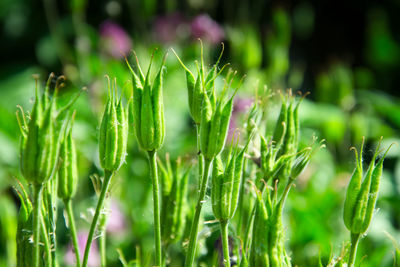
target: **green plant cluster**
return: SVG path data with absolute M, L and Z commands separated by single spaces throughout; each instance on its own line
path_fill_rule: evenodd
M 152 204 L 154 241 L 152 242 L 154 261 L 141 259 L 141 252 L 136 252 L 136 259 L 127 262 L 124 253 L 120 252 L 120 260 L 124 266 L 151 264 L 155 266 L 174 266 L 176 251 L 185 257 L 184 266 L 196 266 L 198 262 L 205 262 L 200 253 L 204 237 L 202 233 L 207 224 L 213 224 L 218 235 L 214 257 L 209 263 L 222 266 L 292 266 L 291 254 L 285 243 L 286 239 L 290 239 L 284 219 L 286 201 L 292 188 L 304 173 L 314 156 L 326 144 L 313 135 L 308 136 L 308 144 L 300 141 L 300 123 L 299 108 L 305 96 L 295 97 L 290 89 L 285 93 L 280 92 L 281 100 L 280 110 L 277 120 L 270 122 L 267 110 L 273 99 L 270 90 L 256 91 L 253 104 L 247 115 L 247 123 L 232 133 L 232 142 L 228 140 L 229 126 L 232 122 L 234 101 L 243 79 L 237 80 L 235 72 L 218 68 L 220 59 L 207 71 L 201 51 L 200 65 L 196 61 L 197 79 L 174 52 L 186 74 L 189 110 L 197 132 L 197 144 L 192 143 L 193 149 L 197 149 L 197 175 L 190 175 L 193 169 L 182 154 L 172 166 L 168 155 L 165 162 L 156 155 L 165 142 L 165 129 L 169 119 L 164 113 L 163 94 L 166 54 L 155 77 L 150 76 L 154 53 L 145 76 L 137 60 L 136 67 L 132 67 L 126 59 L 132 77 L 130 95 L 124 99 L 123 90 L 119 94 L 116 81 L 108 83 L 107 100 L 99 128 L 98 141 L 99 162 L 104 171 L 104 178 L 93 179 L 98 198 L 84 250 L 80 251 L 72 202 L 78 190 L 78 180 L 77 153 L 72 132 L 75 113 L 69 110 L 79 95 L 61 108 L 58 103 L 58 91 L 62 86 L 63 76 L 57 78 L 54 93 L 50 96 L 50 87 L 55 76 L 51 74 L 41 98 L 37 86 L 32 112 L 28 113 L 19 108 L 17 116 L 21 131 L 20 152 L 22 176 L 30 186 L 28 191 L 21 183 L 18 190 L 21 202 L 17 233 L 17 266 L 58 266 L 59 255 L 57 232 L 57 197 L 63 201 L 76 260 L 76 266 L 88 266 L 92 242 L 97 242 L 95 236 L 99 236 L 100 266 L 107 266 L 108 255 L 107 244 L 108 203 L 112 194 L 112 182 L 119 170 L 131 164 L 127 158 L 129 132 L 134 132 L 139 147 L 147 153 L 152 187 Z M 356 150 L 356 167 L 349 184 L 344 205 L 344 222 L 350 233 L 350 249 L 344 248 L 340 255 L 329 260 L 328 266 L 347 262 L 347 266 L 354 266 L 357 258 L 357 248 L 361 235 L 365 235 L 373 216 L 383 170 L 383 162 L 390 146 L 379 160 L 380 142 L 363 179 L 363 146 L 359 155 Z M 205 221 L 204 211 L 209 201 L 212 208 L 212 221 Z M 198 178 L 196 189 L 188 193 L 189 177 Z

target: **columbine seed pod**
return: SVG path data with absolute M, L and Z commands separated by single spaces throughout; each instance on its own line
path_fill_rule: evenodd
M 57 80 L 54 93 L 51 100 L 49 94 L 50 83 L 55 75 L 51 74 L 48 80 L 45 91 L 40 99 L 36 82 L 35 99 L 29 122 L 28 123 L 22 107 L 18 106 L 17 117 L 22 135 L 20 144 L 20 161 L 21 171 L 26 180 L 31 183 L 41 184 L 47 181 L 54 173 L 57 164 L 61 129 L 66 121 L 61 116 L 72 105 L 76 98 L 57 113 L 56 108 L 56 103 L 57 93 L 59 89 L 63 84 L 64 77 L 60 76 Z
M 77 163 L 76 150 L 74 141 L 72 137 L 72 120 L 71 118 L 69 128 L 65 134 L 64 138 L 62 141 L 60 149 L 60 158 L 61 162 L 60 167 L 58 171 L 58 197 L 64 200 L 68 200 L 72 198 L 75 194 L 77 186 L 78 178 Z
M 370 224 L 377 199 L 377 193 L 378 195 L 380 181 L 382 176 L 383 162 L 391 146 L 387 149 L 376 165 L 375 166 L 375 161 L 379 153 L 380 143 L 379 143 L 362 181 L 363 173 L 362 159 L 363 145 L 361 147 L 360 153 L 359 155 L 355 149 L 356 159 L 356 167 L 350 180 L 346 194 L 343 217 L 346 226 L 352 234 L 362 234 L 366 232 Z
M 186 206 L 185 204 L 187 192 L 187 187 L 190 168 L 183 172 L 182 173 L 180 159 L 178 157 L 174 170 L 171 166 L 168 155 L 167 158 L 166 166 L 159 163 L 162 182 L 162 193 L 163 191 L 162 204 L 161 221 L 163 226 L 162 229 L 162 239 L 165 245 L 167 246 L 179 240 L 183 233 L 183 225 L 185 224 Z
M 154 54 L 153 53 L 145 78 L 137 61 L 139 76 L 131 67 L 126 59 L 129 68 L 132 74 L 133 95 L 132 110 L 133 122 L 135 126 L 136 137 L 141 148 L 147 151 L 154 151 L 159 149 L 162 145 L 164 141 L 165 131 L 164 115 L 163 98 L 162 94 L 163 88 L 163 79 L 166 69 L 165 65 L 166 55 L 165 55 L 160 68 L 154 80 L 153 85 L 150 82 L 150 71 L 152 64 Z
M 254 218 L 253 226 L 252 243 L 249 261 L 249 266 L 285 266 L 288 261 L 286 252 L 284 246 L 284 232 L 282 222 L 282 218 L 283 201 L 279 201 L 276 205 L 273 205 L 269 194 L 267 194 L 267 199 L 263 201 L 261 192 L 257 192 L 256 207 L 255 220 Z
M 203 105 L 202 116 L 200 127 L 200 148 L 202 153 L 206 159 L 212 159 L 218 155 L 222 150 L 225 144 L 228 131 L 229 124 L 233 106 L 233 100 L 238 88 L 237 88 L 232 96 L 224 103 L 225 92 L 230 85 L 233 79 L 233 77 L 230 79 L 229 73 L 227 79 L 230 83 L 226 82 L 223 92 L 217 100 L 215 106 L 212 102 L 210 98 L 207 94 L 204 97 Z
M 241 180 L 245 152 L 247 149 L 251 139 L 249 138 L 245 147 L 239 151 L 239 150 L 236 144 L 235 148 L 231 147 L 225 171 L 220 156 L 217 156 L 214 163 L 212 177 L 212 190 L 211 194 L 213 213 L 216 218 L 221 221 L 225 221 L 230 219 L 234 216 L 238 203 L 239 192 Z
M 112 89 L 109 83 L 108 99 L 102 119 L 100 128 L 99 143 L 99 153 L 101 166 L 108 171 L 117 171 L 125 161 L 127 145 L 128 130 L 127 121 L 127 113 L 126 109 L 122 104 L 121 96 L 118 101 L 117 96 L 116 82 L 114 79 L 114 85 Z
M 269 257 L 269 234 L 270 228 L 268 219 L 269 217 L 267 209 L 263 201 L 260 193 L 258 193 L 256 200 L 256 211 L 253 225 L 258 225 L 253 230 L 252 239 L 252 243 L 249 260 L 249 266 L 270 266 Z
M 222 67 L 218 73 L 218 66 L 224 50 L 224 46 L 222 43 L 222 50 L 219 57 L 217 61 L 213 66 L 207 73 L 205 76 L 206 71 L 204 66 L 203 53 L 203 48 L 201 43 L 201 66 L 197 67 L 198 73 L 196 79 L 193 74 L 183 63 L 175 51 L 172 49 L 173 52 L 184 69 L 185 70 L 187 85 L 189 106 L 190 114 L 195 123 L 198 125 L 201 123 L 201 119 L 203 100 L 205 94 L 210 94 L 209 98 L 215 99 L 215 94 L 213 97 L 214 89 L 214 82 L 226 65 Z

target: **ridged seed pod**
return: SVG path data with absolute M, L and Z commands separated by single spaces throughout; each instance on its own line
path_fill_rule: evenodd
M 177 160 L 174 168 L 171 167 L 168 155 L 166 165 L 159 164 L 162 182 L 162 203 L 161 222 L 163 226 L 162 229 L 162 239 L 165 245 L 167 246 L 178 241 L 182 237 L 186 216 L 186 200 L 188 180 L 190 168 L 183 172 L 182 173 L 180 159 Z
M 76 150 L 74 141 L 72 137 L 72 122 L 62 141 L 60 149 L 60 157 L 61 163 L 58 172 L 58 197 L 64 200 L 68 200 L 72 198 L 75 194 L 77 186 L 78 178 L 77 161 Z
M 116 81 L 112 89 L 109 89 L 108 98 L 104 113 L 102 118 L 99 137 L 99 152 L 101 167 L 108 171 L 117 171 L 125 161 L 127 145 L 128 132 L 127 109 L 122 104 L 121 97 L 117 100 L 116 85 Z
M 245 152 L 251 139 L 249 138 L 246 145 L 243 149 L 239 150 L 237 146 L 231 148 L 228 158 L 225 170 L 220 156 L 217 156 L 214 162 L 212 177 L 212 186 L 211 197 L 214 216 L 221 221 L 226 221 L 230 219 L 234 216 L 238 203 L 239 192 L 241 180 Z
M 220 55 L 217 61 L 209 71 L 205 71 L 203 56 L 203 48 L 201 45 L 201 65 L 197 68 L 198 72 L 196 79 L 193 74 L 183 63 L 175 51 L 172 49 L 178 60 L 184 69 L 185 70 L 187 86 L 188 94 L 188 99 L 190 114 L 195 123 L 198 125 L 201 123 L 202 113 L 202 108 L 204 97 L 207 93 L 212 100 L 216 99 L 215 98 L 214 91 L 214 82 L 224 68 L 225 66 L 218 72 L 218 66 L 222 55 L 224 50 L 224 47 L 222 43 L 222 50 Z
M 214 109 L 209 97 L 205 94 L 203 105 L 202 118 L 200 126 L 200 148 L 202 153 L 206 159 L 211 159 L 217 156 L 222 150 L 225 144 L 228 131 L 231 114 L 232 114 L 233 100 L 234 95 L 228 99 L 227 103 L 223 103 L 223 99 L 219 99 L 216 104 Z
M 49 95 L 50 85 L 54 76 L 52 73 L 48 80 L 45 91 L 40 99 L 37 86 L 36 84 L 35 99 L 29 122 L 27 120 L 21 106 L 17 112 L 17 117 L 22 135 L 20 143 L 20 161 L 21 171 L 24 177 L 28 182 L 36 184 L 42 184 L 52 177 L 56 168 L 59 150 L 60 133 L 64 123 L 64 119 L 60 115 L 72 105 L 73 101 L 57 113 L 56 104 L 57 93 L 62 84 L 64 77 L 60 76 L 57 80 L 54 93 L 51 99 Z
M 384 154 L 375 165 L 376 159 L 379 153 L 380 143 L 379 143 L 363 179 L 363 169 L 362 162 L 363 144 L 361 147 L 360 154 L 357 153 L 356 149 L 354 149 L 356 157 L 356 167 L 351 178 L 347 189 L 343 216 L 345 225 L 352 234 L 362 234 L 366 232 L 370 224 L 375 207 L 376 204 L 380 181 L 382 176 L 383 162 L 386 155 L 390 148 L 387 149 Z
M 133 114 L 132 114 L 135 131 L 138 142 L 142 149 L 149 151 L 156 151 L 163 145 L 165 133 L 163 98 L 163 78 L 166 70 L 165 63 L 165 56 L 152 85 L 150 81 L 150 71 L 152 64 L 153 56 L 152 56 L 146 76 L 144 77 L 138 63 L 138 76 L 128 63 L 129 68 L 132 74 L 133 95 L 132 110 Z

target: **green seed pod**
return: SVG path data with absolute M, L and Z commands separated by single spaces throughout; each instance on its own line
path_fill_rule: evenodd
M 150 71 L 153 58 L 153 54 L 152 56 L 147 73 L 145 77 L 142 75 L 139 64 L 138 63 L 139 77 L 127 62 L 128 66 L 131 71 L 133 79 L 133 99 L 132 106 L 133 116 L 132 114 L 137 139 L 140 146 L 147 151 L 154 151 L 159 149 L 162 145 L 164 141 L 165 131 L 164 114 L 162 90 L 163 90 L 163 77 L 166 70 L 165 65 L 166 54 L 158 72 L 154 80 L 153 87 L 150 82 Z
M 215 100 L 214 83 L 215 79 L 220 75 L 225 66 L 224 65 L 218 73 L 218 66 L 224 50 L 224 46 L 222 44 L 222 50 L 219 58 L 204 78 L 206 71 L 204 65 L 203 52 L 203 48 L 201 45 L 201 66 L 196 68 L 198 73 L 196 79 L 193 74 L 183 63 L 175 51 L 172 49 L 173 52 L 184 69 L 185 70 L 187 86 L 188 94 L 188 99 L 190 114 L 195 123 L 198 125 L 201 123 L 201 118 L 203 101 L 205 94 L 208 94 L 209 99 L 213 105 L 215 104 Z
M 72 198 L 75 194 L 77 186 L 78 178 L 77 161 L 75 144 L 72 135 L 72 120 L 71 124 L 61 144 L 60 151 L 60 158 L 61 162 L 60 167 L 58 171 L 58 197 L 64 200 L 68 200 Z
M 218 101 L 215 109 L 213 109 L 212 104 L 207 95 L 204 98 L 203 106 L 202 119 L 200 126 L 200 147 L 201 151 L 206 159 L 211 159 L 218 155 L 222 151 L 225 144 L 229 126 L 230 118 L 232 113 L 233 101 L 233 96 L 222 106 L 221 100 Z
M 68 108 L 73 104 L 77 97 L 67 105 L 58 111 L 56 109 L 56 105 L 57 93 L 59 89 L 63 84 L 64 77 L 60 76 L 56 81 L 55 90 L 51 100 L 49 97 L 49 87 L 54 75 L 51 73 L 44 92 L 42 98 L 39 97 L 38 88 L 36 84 L 35 99 L 29 122 L 28 123 L 23 110 L 20 106 L 17 112 L 17 117 L 20 127 L 22 135 L 20 145 L 20 161 L 21 171 L 26 180 L 31 183 L 42 184 L 52 177 L 55 171 L 57 165 L 60 143 L 61 133 L 65 123 L 63 116 Z
M 277 121 L 272 140 L 276 143 L 277 143 L 282 139 L 283 139 L 286 133 L 286 128 L 283 126 L 287 124 L 287 103 L 286 98 L 285 100 L 283 96 L 281 96 L 282 100 L 282 103 L 280 113 Z
M 314 143 L 317 139 L 318 138 L 314 137 L 314 142 L 312 145 L 305 148 L 300 151 L 296 154 L 296 158 L 294 159 L 292 168 L 290 174 L 290 179 L 296 179 L 304 170 L 306 168 L 312 157 L 317 151 L 325 146 L 324 141 L 326 140 L 322 140 L 318 143 Z
M 167 246 L 178 241 L 182 235 L 187 211 L 185 204 L 186 200 L 188 179 L 190 171 L 190 167 L 184 172 L 181 171 L 181 167 L 180 158 L 177 159 L 174 170 L 171 166 L 168 155 L 166 165 L 159 163 L 162 182 L 162 202 L 161 221 L 163 226 L 162 229 L 162 239 L 165 245 Z
M 226 221 L 230 219 L 234 216 L 238 203 L 239 192 L 241 180 L 245 152 L 251 139 L 249 138 L 245 147 L 239 151 L 237 144 L 233 149 L 232 145 L 229 153 L 225 171 L 220 156 L 217 156 L 214 163 L 212 177 L 212 191 L 211 196 L 214 215 L 219 221 Z
M 118 101 L 116 94 L 116 81 L 115 80 L 113 88 L 109 85 L 109 90 L 107 104 L 106 104 L 100 127 L 99 140 L 99 151 L 100 163 L 104 170 L 111 171 L 117 171 L 125 161 L 127 145 L 127 138 L 128 134 L 127 125 L 127 116 L 126 111 L 121 102 L 121 97 Z
M 253 227 L 252 242 L 251 249 L 249 259 L 249 266 L 270 266 L 269 253 L 269 232 L 270 228 L 268 219 L 269 219 L 268 213 L 265 205 L 263 201 L 260 193 L 258 193 L 256 200 L 256 211 L 253 225 L 257 227 Z
M 272 204 L 269 193 L 265 202 L 264 199 L 263 201 L 261 192 L 257 192 L 256 209 L 255 218 L 253 224 L 252 242 L 249 262 L 249 266 L 290 266 L 286 252 L 284 248 L 284 232 L 282 222 L 283 201 L 280 201 L 276 204 Z
M 362 167 L 362 158 L 363 147 L 362 145 L 359 157 L 356 151 L 357 164 L 354 172 L 351 178 L 346 194 L 346 199 L 344 207 L 344 220 L 346 227 L 350 230 L 352 234 L 364 234 L 367 230 L 370 224 L 375 207 L 376 204 L 380 181 L 382 176 L 383 162 L 391 146 L 390 146 L 375 166 L 375 161 L 379 153 L 380 142 L 377 148 L 367 170 L 362 183 L 361 180 L 363 170 Z
M 350 230 L 352 225 L 352 220 L 354 209 L 357 199 L 359 191 L 361 187 L 361 183 L 363 174 L 362 160 L 363 146 L 362 144 L 359 157 L 357 150 L 354 148 L 356 160 L 356 168 L 355 168 L 347 188 L 346 197 L 344 205 L 344 211 L 343 216 L 346 227 Z

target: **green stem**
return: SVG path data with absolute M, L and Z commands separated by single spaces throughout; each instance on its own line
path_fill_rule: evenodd
M 155 265 L 161 267 L 162 265 L 162 261 L 161 238 L 161 230 L 160 217 L 159 194 L 159 185 L 157 169 L 156 155 L 156 151 L 148 151 L 148 154 L 150 166 L 150 171 L 152 180 L 153 188 L 153 204 L 154 224 L 154 228 L 155 248 L 156 256 L 155 261 Z
M 222 242 L 224 261 L 224 266 L 226 267 L 230 267 L 230 261 L 229 246 L 229 242 L 228 227 L 229 221 L 227 220 L 225 221 L 220 221 L 221 233 Z
M 103 231 L 100 236 L 100 247 L 101 263 L 101 267 L 105 267 L 106 265 L 106 235 L 105 231 Z
M 101 262 L 101 266 L 104 267 L 106 266 L 107 259 L 106 254 L 106 228 L 108 216 L 107 212 L 103 212 L 100 216 L 98 226 L 99 239 Z M 103 207 L 104 211 L 109 209 L 109 201 L 105 200 Z
M 253 223 L 253 222 L 255 215 L 256 209 L 256 205 L 254 204 L 249 218 L 247 223 L 245 232 L 244 239 L 243 250 L 245 251 L 241 252 L 245 255 L 248 249 L 248 245 L 250 240 L 250 234 Z
M 92 221 L 88 237 L 86 244 L 82 266 L 85 267 L 87 266 L 89 254 L 94 234 L 101 211 L 103 207 L 104 202 L 110 183 L 112 177 L 114 173 L 115 172 L 111 171 L 105 170 L 105 175 L 100 195 L 98 201 L 96 209 L 95 214 Z
M 40 250 L 39 246 L 40 234 L 40 225 L 41 219 L 40 221 L 41 213 L 41 206 L 42 188 L 43 188 L 42 184 L 34 184 L 34 196 L 33 217 L 33 237 L 34 245 L 33 262 L 33 266 L 35 267 L 39 267 L 40 263 Z
M 293 183 L 293 179 L 289 177 L 289 180 L 285 188 L 282 196 L 280 200 L 278 206 L 279 204 L 279 208 L 282 213 L 282 211 L 283 207 L 287 198 L 288 194 Z
M 205 197 L 207 186 L 210 167 L 213 160 L 214 159 L 205 159 L 204 170 L 204 176 L 202 177 L 202 181 L 199 196 L 198 201 L 196 206 L 195 215 L 192 222 L 188 249 L 185 262 L 185 267 L 189 267 L 193 266 L 194 259 L 196 250 L 198 230 L 199 226 L 199 221 L 202 208 L 203 205 L 205 201 L 204 199 Z
M 74 217 L 73 212 L 71 199 L 66 199 L 68 200 L 64 200 L 64 203 L 68 217 L 70 231 L 72 242 L 74 248 L 76 259 L 76 266 L 79 267 L 81 266 L 80 257 L 80 255 L 78 243 Z
M 239 196 L 238 205 L 238 217 L 239 215 L 238 221 L 239 219 L 238 223 L 237 228 L 240 234 L 242 233 L 243 214 L 243 209 L 244 209 L 243 205 L 244 203 L 243 202 L 245 186 L 246 178 L 245 178 L 247 166 L 248 159 L 245 156 L 243 166 L 242 173 Z
M 54 188 L 55 189 L 56 180 L 51 179 L 47 184 L 44 190 L 44 195 L 47 201 L 46 203 L 47 205 L 47 209 L 48 213 L 47 216 L 49 224 L 50 236 L 51 251 L 52 257 L 51 255 L 52 264 L 54 267 L 58 266 L 57 262 L 56 249 L 56 204 L 55 206 L 56 199 L 54 198 L 56 195 Z
M 252 229 L 253 221 L 255 216 L 256 210 L 256 203 L 253 203 L 253 205 L 252 210 L 247 222 L 244 238 L 244 245 L 243 243 L 244 254 L 247 252 L 250 239 L 250 234 Z M 261 192 L 263 194 L 265 190 L 266 186 L 263 184 L 261 184 L 259 189 Z
M 200 131 L 199 129 L 200 127 L 197 123 L 196 126 L 197 142 L 198 160 L 198 191 L 202 190 L 201 189 L 201 184 L 203 175 L 204 161 L 204 157 L 200 150 Z
M 52 264 L 52 256 L 50 243 L 48 239 L 48 236 L 45 222 L 43 216 L 40 217 L 41 223 L 41 233 L 43 238 L 45 251 L 46 251 L 46 261 L 49 262 L 50 266 L 54 266 Z
M 355 262 L 356 256 L 357 247 L 359 242 L 360 234 L 357 234 L 351 233 L 351 247 L 349 256 L 348 265 L 349 267 L 353 267 Z

